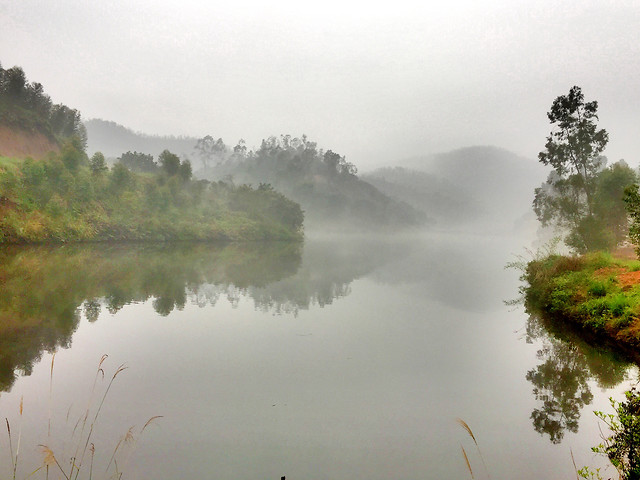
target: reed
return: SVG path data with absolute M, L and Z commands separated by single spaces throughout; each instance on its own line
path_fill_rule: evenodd
M 129 367 L 123 364 L 117 367 L 103 391 L 99 393 L 99 381 L 105 379 L 104 364 L 108 355 L 103 355 L 100 359 L 85 408 L 73 426 L 70 436 L 67 440 L 68 446 L 64 448 L 65 438 L 53 434 L 53 382 L 55 358 L 55 353 L 51 361 L 49 385 L 48 411 L 46 429 L 46 444 L 38 444 L 42 454 L 42 461 L 34 470 L 20 477 L 21 465 L 19 469 L 20 449 L 22 438 L 23 398 L 20 402 L 17 433 L 12 428 L 9 419 L 5 418 L 6 427 L 9 440 L 9 451 L 11 462 L 12 479 L 28 480 L 39 472 L 47 479 L 51 473 L 54 478 L 63 478 L 67 480 L 93 479 L 96 472 L 96 445 L 92 440 L 107 398 L 117 377 Z M 153 416 L 147 420 L 139 431 L 133 426 L 129 427 L 114 448 L 101 478 L 121 478 L 123 474 L 123 467 L 128 461 L 140 436 L 153 422 L 163 416 Z M 71 406 L 67 412 L 66 421 L 68 422 L 71 415 Z M 53 447 L 60 442 L 64 447 Z M 126 457 L 121 461 L 121 455 Z
M 491 480 L 491 477 L 488 470 L 483 456 L 480 450 L 479 445 L 473 432 L 468 424 L 463 420 L 457 417 L 456 421 L 467 433 L 473 441 L 481 461 L 487 478 Z M 461 444 L 461 446 L 464 458 L 472 479 L 474 478 L 473 470 L 472 469 L 466 452 Z

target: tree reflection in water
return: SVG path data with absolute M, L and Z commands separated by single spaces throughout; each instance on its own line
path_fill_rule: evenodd
M 103 307 L 113 315 L 127 304 L 152 300 L 153 309 L 160 315 L 167 315 L 175 309 L 182 309 L 190 297 L 196 296 L 200 285 L 207 284 L 235 296 L 251 287 L 263 287 L 295 274 L 300 267 L 302 244 L 277 242 L 245 245 L 182 244 L 178 245 L 84 245 L 45 247 L 3 247 L 0 252 L 0 391 L 11 389 L 16 374 L 29 375 L 44 351 L 51 351 L 69 346 L 83 312 L 89 322 L 97 321 Z
M 242 244 L 110 245 L 89 245 L 22 247 L 5 247 L 0 249 L 0 391 L 11 389 L 16 374 L 28 375 L 44 351 L 53 351 L 60 347 L 68 347 L 83 313 L 89 322 L 97 321 L 103 309 L 114 315 L 127 304 L 149 301 L 157 314 L 165 316 L 192 303 L 201 307 L 215 306 L 222 297 L 236 308 L 242 298 L 250 299 L 258 311 L 293 315 L 314 305 L 321 307 L 349 294 L 353 280 L 369 273 L 382 263 L 398 256 L 398 247 L 371 245 L 368 250 L 358 241 L 340 243 L 340 249 L 330 242 L 317 242 L 309 244 L 278 242 Z
M 534 429 L 541 434 L 548 435 L 551 442 L 556 444 L 561 442 L 566 431 L 577 433 L 582 408 L 592 402 L 593 398 L 589 384 L 594 379 L 601 388 L 610 388 L 627 379 L 627 372 L 631 364 L 612 353 L 603 349 L 597 349 L 589 345 L 573 331 L 560 329 L 557 325 L 534 314 L 529 317 L 526 328 L 527 343 L 531 343 L 535 340 L 542 341 L 542 346 L 537 352 L 537 358 L 542 362 L 527 372 L 526 379 L 532 383 L 534 396 L 542 404 L 531 413 Z

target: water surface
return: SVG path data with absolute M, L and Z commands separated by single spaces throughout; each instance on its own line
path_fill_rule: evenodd
M 116 377 L 95 427 L 96 463 L 104 470 L 119 439 L 135 424 L 137 432 L 151 416 L 164 415 L 148 426 L 129 456 L 130 444 L 117 457 L 125 478 L 272 478 L 309 479 L 470 478 L 460 447 L 466 450 L 476 478 L 538 478 L 573 478 L 572 451 L 578 465 L 605 465 L 589 451 L 600 440 L 594 410 L 608 410 L 608 396 L 619 398 L 637 374 L 626 361 L 591 347 L 568 333 L 550 333 L 542 321 L 503 303 L 517 296 L 519 272 L 503 268 L 522 248 L 522 239 L 493 236 L 432 233 L 399 240 L 364 237 L 307 240 L 304 245 L 282 243 L 246 245 L 94 246 L 2 249 L 0 280 L 0 411 L 17 429 L 19 398 L 24 397 L 21 462 L 26 476 L 41 459 L 37 444 L 51 444 L 62 460 L 74 449 L 73 428 L 85 409 L 100 356 L 108 354 L 102 391 L 121 362 L 130 367 Z M 455 420 L 462 417 L 471 427 L 480 446 L 486 470 L 472 440 Z M 51 354 L 57 351 L 50 395 Z M 48 411 L 52 410 L 52 435 L 47 437 Z M 0 448 L 8 452 L 6 435 L 0 441 Z

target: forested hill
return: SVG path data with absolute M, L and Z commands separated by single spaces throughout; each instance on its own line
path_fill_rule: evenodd
M 221 240 L 250 241 L 272 239 L 301 239 L 304 215 L 299 205 L 264 184 L 255 188 L 221 182 L 212 183 L 192 178 L 191 162 L 165 149 L 158 157 L 158 164 L 149 156 L 131 153 L 109 168 L 102 153 L 97 152 L 89 158 L 85 152 L 86 135 L 78 112 L 63 105 L 54 105 L 38 83 L 28 83 L 22 69 L 15 67 L 8 70 L 0 70 L 1 102 L 0 142 L 5 132 L 14 145 L 16 139 L 29 140 L 29 135 L 45 139 L 53 147 L 38 157 L 25 151 L 13 152 L 0 143 L 0 243 L 27 243 L 89 241 L 125 241 Z
M 211 180 L 232 179 L 234 183 L 260 184 L 267 183 L 301 205 L 305 212 L 307 229 L 321 228 L 325 229 L 378 229 L 416 227 L 428 224 L 427 216 L 405 202 L 394 199 L 383 193 L 374 186 L 358 177 L 356 167 L 342 156 L 330 150 L 325 151 L 304 136 L 296 137 L 283 135 L 264 140 L 256 151 L 248 150 L 242 141 L 232 149 L 226 147 L 221 139 L 215 140 L 211 137 L 206 137 L 199 142 L 196 149 L 205 167 L 195 174 Z
M 54 104 L 49 96 L 44 91 L 42 84 L 28 81 L 22 68 L 15 66 L 6 70 L 0 64 L 0 155 L 19 157 L 41 158 L 51 151 L 57 152 L 65 140 L 75 137 L 82 147 L 86 141 L 86 133 L 78 111 L 61 104 Z
M 185 136 L 162 136 L 139 133 L 117 123 L 100 119 L 91 119 L 84 122 L 87 132 L 88 139 L 87 150 L 90 156 L 98 150 L 108 158 L 114 159 L 129 151 L 134 151 L 156 156 L 166 149 L 184 158 L 192 157 L 198 138 Z
M 194 166 L 194 176 L 213 181 L 232 181 L 235 185 L 248 184 L 253 185 L 268 184 L 301 205 L 305 213 L 305 224 L 307 229 L 378 229 L 422 226 L 429 223 L 427 215 L 406 203 L 389 197 L 374 186 L 358 177 L 356 167 L 340 155 L 330 150 L 325 151 L 304 136 L 300 138 L 284 135 L 263 140 L 259 148 L 251 151 L 242 139 L 234 146 L 226 145 L 222 139 L 209 136 L 199 139 L 192 137 L 162 137 L 138 133 L 115 123 L 102 120 L 90 120 L 85 123 L 88 134 L 88 152 L 100 151 L 108 157 L 123 159 L 126 152 L 136 152 L 152 156 L 167 148 L 192 161 Z

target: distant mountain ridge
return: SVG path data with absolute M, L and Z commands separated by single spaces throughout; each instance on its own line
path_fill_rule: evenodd
M 166 136 L 152 135 L 136 132 L 115 122 L 98 119 L 91 119 L 84 122 L 87 133 L 87 153 L 91 155 L 99 150 L 108 158 L 116 158 L 129 151 L 136 151 L 157 157 L 163 150 L 167 149 L 183 158 L 192 157 L 198 138 L 187 136 Z
M 439 225 L 449 225 L 469 221 L 482 225 L 511 225 L 530 213 L 534 189 L 544 181 L 547 173 L 544 167 L 535 161 L 496 146 L 471 146 L 444 153 L 414 157 L 399 162 L 401 167 L 379 169 L 362 176 L 368 181 L 375 185 L 386 194 L 408 203 L 436 220 Z

